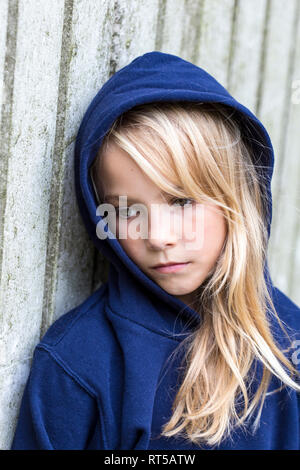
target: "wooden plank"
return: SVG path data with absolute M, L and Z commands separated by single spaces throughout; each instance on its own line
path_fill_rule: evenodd
M 203 4 L 200 39 L 198 46 L 198 51 L 195 52 L 195 63 L 213 75 L 223 86 L 227 87 L 228 79 L 228 67 L 231 50 L 231 44 L 235 2 L 232 0 L 224 0 L 221 2 L 218 0 L 205 0 Z
M 158 0 L 154 0 L 150 2 L 146 0 L 120 0 L 115 3 L 114 20 L 114 29 L 112 49 L 111 60 L 111 73 L 123 67 L 136 57 L 150 51 L 155 49 L 158 7 L 159 5 Z
M 5 49 L 7 30 L 7 26 L 8 4 L 8 0 L 0 0 L 0 9 L 1 13 L 0 18 L 0 123 L 1 121 L 2 104 L 3 92 L 4 68 L 5 60 L 5 53 L 6 47 Z
M 160 8 L 158 12 L 158 18 L 156 36 L 156 45 L 155 49 L 167 53 L 169 53 L 181 56 L 182 52 L 187 58 L 187 51 L 182 49 L 183 37 L 185 33 L 185 20 L 189 13 L 189 9 L 184 1 L 180 0 L 162 0 L 160 3 Z
M 291 91 L 291 76 L 293 61 L 297 14 L 298 2 L 292 1 L 285 4 L 276 0 L 270 3 L 269 21 L 268 22 L 264 70 L 258 114 L 269 133 L 274 147 L 275 163 L 272 182 L 273 212 L 271 234 L 269 244 L 269 259 L 271 275 L 274 283 L 284 291 L 288 291 L 290 265 L 295 247 L 292 246 L 290 237 L 293 230 L 294 219 L 292 206 L 289 202 L 293 200 L 293 188 L 289 183 L 294 155 L 290 155 L 286 148 L 288 119 L 290 109 Z M 283 169 L 288 167 L 288 173 Z
M 237 6 L 232 44 L 232 54 L 230 58 L 230 65 L 228 73 L 228 90 L 236 99 L 249 108 L 252 112 L 256 113 L 257 98 L 260 80 L 261 68 L 261 61 L 264 33 L 265 20 L 267 0 L 253 0 L 250 2 L 238 2 Z
M 266 26 L 267 30 L 266 49 L 264 54 L 263 73 L 263 77 L 261 89 L 261 95 L 258 108 L 258 112 L 259 116 L 264 123 L 270 134 L 275 152 L 276 156 L 276 164 L 272 184 L 274 191 L 274 199 L 276 204 L 277 193 L 280 175 L 279 169 L 282 156 L 284 141 L 286 115 L 288 107 L 288 98 L 287 94 L 289 85 L 288 83 L 290 70 L 291 50 L 292 52 L 294 39 L 292 28 L 294 22 L 296 11 L 296 1 L 292 0 L 290 2 L 284 3 L 279 0 L 273 0 L 270 5 L 269 17 Z
M 19 9 L 17 43 L 13 96 L 9 126 L 1 136 L 11 142 L 7 151 L 8 165 L 4 230 L 0 308 L 3 315 L 2 333 L 8 348 L 7 359 L 12 362 L 28 356 L 39 336 L 43 295 L 43 282 L 45 266 L 48 219 L 48 208 L 52 165 L 51 160 L 55 131 L 59 59 L 60 41 L 60 32 L 62 27 L 63 7 L 63 0 L 55 2 L 55 8 L 49 10 L 42 0 L 28 0 L 19 2 Z
M 293 64 L 293 72 L 289 79 L 290 96 L 288 101 L 289 105 L 289 109 L 288 124 L 286 132 L 286 145 L 282 164 L 281 175 L 282 188 L 278 213 L 278 245 L 280 248 L 279 266 L 276 266 L 278 283 L 283 290 L 300 306 L 300 299 L 299 282 L 300 274 L 300 157 L 300 139 L 299 135 L 300 125 L 300 103 L 294 97 L 293 83 L 300 79 L 300 22 L 298 13 L 298 27 L 297 36 L 295 39 L 295 58 Z
M 23 358 L 25 359 L 17 363 L 13 363 L 12 365 L 0 367 L 0 381 L 1 385 L 0 402 L 0 450 L 8 450 L 10 449 L 16 423 L 16 416 L 20 403 L 29 372 L 31 363 L 31 358 Z
M 3 243 L 4 233 L 4 216 L 6 204 L 6 186 L 8 167 L 8 160 L 10 140 L 11 117 L 12 111 L 14 74 L 15 66 L 16 44 L 17 27 L 18 5 L 16 1 L 11 1 L 10 4 L 2 2 L 4 16 L 1 16 L 1 60 L 0 81 L 1 85 L 0 98 L 1 105 L 0 136 L 0 210 L 0 269 L 2 265 L 4 241 Z
M 80 303 L 92 293 L 93 269 L 95 248 L 89 239 L 77 206 L 74 184 L 74 148 L 77 131 L 85 110 L 94 96 L 108 78 L 110 65 L 113 18 L 113 5 L 111 1 L 75 0 L 66 11 L 63 40 L 58 107 L 58 118 L 53 165 L 48 242 L 42 334 L 47 330 L 54 320 Z
M 23 0 L 18 2 L 11 1 L 7 19 L 9 32 L 5 54 L 9 72 L 5 76 L 5 92 L 1 128 L 1 161 L 4 178 L 1 190 L 5 196 L 2 214 L 4 218 L 1 225 L 3 232 L 2 241 L 0 305 L 1 317 L 1 346 L 0 373 L 2 377 L 0 396 L 2 396 L 3 414 L 1 421 L 0 447 L 5 449 L 11 435 L 17 408 L 18 387 L 28 372 L 28 362 L 34 348 L 39 339 L 40 333 L 48 224 L 48 214 L 52 164 L 52 155 L 55 132 L 58 84 L 59 56 L 63 15 L 63 0 L 57 0 L 50 10 L 43 0 Z M 12 425 L 6 427 L 8 420 Z

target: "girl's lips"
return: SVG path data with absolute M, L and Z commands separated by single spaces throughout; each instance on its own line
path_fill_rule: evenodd
M 175 264 L 167 266 L 156 267 L 152 269 L 154 269 L 159 272 L 163 273 L 167 273 L 174 272 L 181 270 L 189 264 L 189 262 L 186 263 L 183 263 Z

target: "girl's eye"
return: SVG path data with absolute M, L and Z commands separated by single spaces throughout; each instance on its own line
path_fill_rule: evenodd
M 193 199 L 187 198 L 176 198 L 171 201 L 174 205 L 175 202 L 179 202 L 179 205 L 182 207 L 187 204 L 192 204 L 194 202 Z
M 137 210 L 131 209 L 131 207 L 116 207 L 116 212 L 118 217 L 122 219 L 128 219 L 137 215 L 140 212 Z M 175 205 L 179 205 L 180 207 L 184 207 L 185 205 L 189 205 L 193 204 L 194 200 L 189 198 L 175 198 L 171 200 L 171 203 Z

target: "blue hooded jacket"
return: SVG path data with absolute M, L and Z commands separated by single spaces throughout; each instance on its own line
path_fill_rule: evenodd
M 177 437 L 158 437 L 162 426 L 170 418 L 172 404 L 179 386 L 178 377 L 181 353 L 169 362 L 170 355 L 188 333 L 200 323 L 200 316 L 190 307 L 163 289 L 146 275 L 127 255 L 116 238 L 99 239 L 95 229 L 106 231 L 106 224 L 96 212 L 97 205 L 89 172 L 90 167 L 105 135 L 120 114 L 139 104 L 156 101 L 177 101 L 218 102 L 232 107 L 238 115 L 244 137 L 249 139 L 263 179 L 267 180 L 268 218 L 267 222 L 269 237 L 272 214 L 271 182 L 274 160 L 272 144 L 265 128 L 252 112 L 233 98 L 224 87 L 203 69 L 175 55 L 154 51 L 138 57 L 117 72 L 104 84 L 87 109 L 78 133 L 75 152 L 75 181 L 78 206 L 91 240 L 110 263 L 108 281 L 104 283 L 80 305 L 60 317 L 49 329 L 35 349 L 31 370 L 24 392 L 12 449 L 102 449 L 117 450 L 132 449 L 195 450 L 201 448 Z M 285 386 L 281 391 L 267 396 L 264 404 L 258 429 L 254 432 L 237 428 L 230 439 L 226 439 L 215 449 L 300 449 L 300 426 L 299 393 Z M 272 283 L 266 262 L 265 273 L 268 287 L 279 316 L 285 322 L 291 339 L 299 339 L 300 309 Z M 286 347 L 286 339 L 272 316 L 270 320 L 275 338 L 282 347 Z M 279 388 L 279 380 L 273 375 L 269 390 Z M 259 364 L 255 376 L 258 384 L 260 373 Z M 300 360 L 294 349 L 295 358 Z

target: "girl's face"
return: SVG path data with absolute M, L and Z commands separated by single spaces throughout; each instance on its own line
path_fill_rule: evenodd
M 110 143 L 100 161 L 100 168 L 97 184 L 101 200 L 119 208 L 119 196 L 127 196 L 127 210 L 123 205 L 120 213 L 116 212 L 116 235 L 121 245 L 130 258 L 138 265 L 140 269 L 167 292 L 187 303 L 192 303 L 195 299 L 196 291 L 212 270 L 221 252 L 227 233 L 227 229 L 224 216 L 217 206 L 205 203 L 197 203 L 190 199 L 179 199 L 171 195 L 164 194 L 139 167 L 127 153 L 114 144 Z M 132 237 L 130 226 L 137 217 L 139 212 L 129 209 L 135 203 L 143 204 L 147 209 L 147 218 L 148 224 L 147 237 Z M 171 262 L 183 265 L 173 269 L 157 270 L 154 266 Z M 170 220 L 181 219 L 182 226 L 170 223 Z M 120 226 L 126 234 L 126 238 L 119 238 Z M 201 237 L 191 238 L 191 233 L 202 233 Z M 166 216 L 169 207 L 170 215 L 171 219 Z M 153 211 L 154 203 L 159 209 Z

